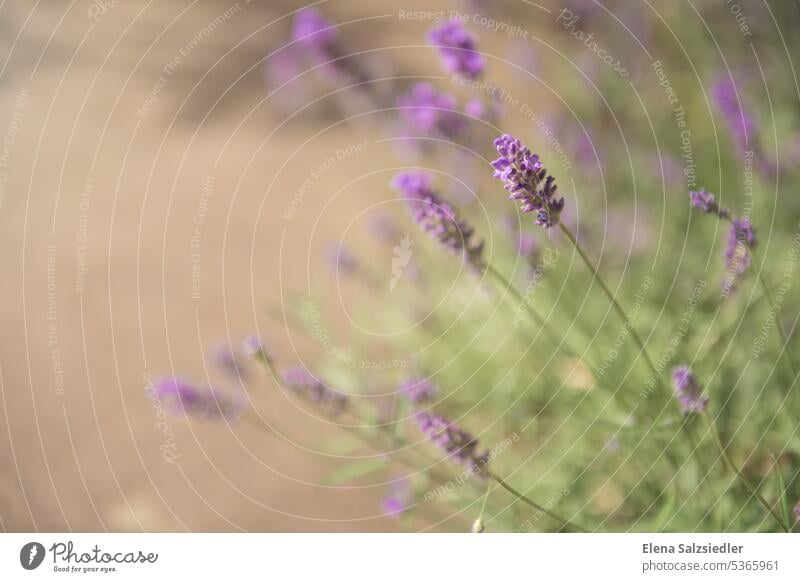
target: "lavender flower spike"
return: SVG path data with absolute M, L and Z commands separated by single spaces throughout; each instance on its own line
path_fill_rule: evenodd
M 428 412 L 419 412 L 415 416 L 419 428 L 434 444 L 448 454 L 456 463 L 467 464 L 472 472 L 479 473 L 485 468 L 489 461 L 488 452 L 478 453 L 478 440 L 468 433 L 462 430 L 441 416 Z
M 750 254 L 749 250 L 755 247 L 757 243 L 755 229 L 747 216 L 740 218 L 733 218 L 731 222 L 731 226 L 725 251 L 726 267 L 730 273 L 743 274 L 749 266 L 751 262 Z
M 346 395 L 329 387 L 306 371 L 306 369 L 300 366 L 293 366 L 283 371 L 282 375 L 282 379 L 285 385 L 290 389 L 309 399 L 313 403 L 322 405 L 329 409 L 332 414 L 338 414 L 347 406 L 348 400 Z
M 216 420 L 223 419 L 233 420 L 239 416 L 243 408 L 243 403 L 239 400 L 226 396 L 211 388 L 201 389 L 187 381 L 179 378 L 165 378 L 157 382 L 154 388 L 155 394 L 159 400 L 165 402 L 166 407 L 176 414 L 184 414 L 197 417 L 203 420 Z
M 683 413 L 701 413 L 706 410 L 708 402 L 708 397 L 702 394 L 702 386 L 688 366 L 682 366 L 677 368 L 673 372 L 673 378 L 676 395 L 682 407 Z
M 470 79 L 475 79 L 481 75 L 485 66 L 485 61 L 482 55 L 475 52 L 475 37 L 465 29 L 459 20 L 450 20 L 431 30 L 428 34 L 428 40 L 431 45 L 436 46 L 439 50 L 444 68 L 449 72 L 458 74 Z
M 700 210 L 705 213 L 717 214 L 721 218 L 730 219 L 730 211 L 726 208 L 720 208 L 717 203 L 714 194 L 708 192 L 703 188 L 698 191 L 689 191 L 692 206 Z
M 400 391 L 414 404 L 418 404 L 424 402 L 433 398 L 437 391 L 436 386 L 429 380 L 425 378 L 414 378 L 404 381 L 400 386 Z
M 432 189 L 429 175 L 423 172 L 409 171 L 397 174 L 392 181 L 392 187 L 403 195 L 414 220 L 433 238 L 437 240 L 454 255 L 462 254 L 469 265 L 479 272 L 486 268 L 483 256 L 483 242 L 473 241 L 474 230 L 466 223 L 459 220 L 451 207 L 442 201 Z
M 493 141 L 500 157 L 491 163 L 494 170 L 493 177 L 503 181 L 504 187 L 510 194 L 509 199 L 522 201 L 522 212 L 537 212 L 536 223 L 546 228 L 559 224 L 560 214 L 564 207 L 564 198 L 555 198 L 556 189 L 555 178 L 548 175 L 540 160 L 539 156 L 534 154 L 517 139 L 510 135 L 506 134 Z

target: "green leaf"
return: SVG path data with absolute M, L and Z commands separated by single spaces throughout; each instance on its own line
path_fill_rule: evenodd
M 776 478 L 776 484 L 780 506 L 780 512 L 786 525 L 791 527 L 792 522 L 787 493 L 785 484 L 780 466 L 778 460 L 773 456 Z
M 655 519 L 655 524 L 654 531 L 661 532 L 668 522 L 673 516 L 677 503 L 677 487 L 674 481 L 673 484 L 668 491 L 668 497 L 665 505 L 661 509 Z
M 379 471 L 387 467 L 387 461 L 381 458 L 373 458 L 365 460 L 349 463 L 342 467 L 336 470 L 330 475 L 322 480 L 322 485 L 338 485 L 353 481 L 368 474 Z

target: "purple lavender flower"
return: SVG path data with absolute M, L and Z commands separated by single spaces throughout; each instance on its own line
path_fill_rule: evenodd
M 548 175 L 538 156 L 534 154 L 517 139 L 510 135 L 505 134 L 493 142 L 501 157 L 491 162 L 494 169 L 493 177 L 503 181 L 504 187 L 510 194 L 509 199 L 522 201 L 522 212 L 537 212 L 536 224 L 549 228 L 558 224 L 561 212 L 564 207 L 564 199 L 554 197 L 557 188 L 554 177 Z
M 156 383 L 154 389 L 157 396 L 172 413 L 194 416 L 203 420 L 215 420 L 222 419 L 235 420 L 243 410 L 243 402 L 238 399 L 225 395 L 211 388 L 202 389 L 185 380 L 178 378 L 163 378 Z
M 456 99 L 452 95 L 438 91 L 428 83 L 415 83 L 408 93 L 397 98 L 397 105 L 402 116 L 414 130 L 425 136 L 438 137 L 450 140 L 457 140 L 464 137 L 468 128 L 467 119 L 458 111 Z
M 748 142 L 755 143 L 756 135 L 758 129 L 754 119 L 748 115 L 740 105 L 736 86 L 730 77 L 723 77 L 716 82 L 711 90 L 712 98 L 720 112 L 724 117 L 735 142 L 738 148 L 742 151 L 748 149 Z
M 688 366 L 682 366 L 677 368 L 673 372 L 673 378 L 676 395 L 682 407 L 683 413 L 701 413 L 706 410 L 708 402 L 708 397 L 702 394 L 702 386 Z
M 692 205 L 703 212 L 716 214 L 721 218 L 730 218 L 730 213 L 727 208 L 720 208 L 717 203 L 714 194 L 706 191 L 703 187 L 698 191 L 689 191 Z
M 458 220 L 453 208 L 441 201 L 432 188 L 429 174 L 417 171 L 408 171 L 397 174 L 392 181 L 392 187 L 404 196 L 413 218 L 430 236 L 438 241 L 453 254 L 462 255 L 469 265 L 477 271 L 482 271 L 485 267 L 483 256 L 483 242 L 473 241 L 474 230 L 466 223 Z
M 726 267 L 729 272 L 740 275 L 744 273 L 751 264 L 750 250 L 756 246 L 757 242 L 755 230 L 750 221 L 748 216 L 732 219 L 725 251 Z
M 294 366 L 283 370 L 282 375 L 283 383 L 290 389 L 303 396 L 315 404 L 321 405 L 325 407 L 333 414 L 337 414 L 344 410 L 348 402 L 347 396 L 329 387 L 309 373 L 306 369 L 301 366 Z
M 407 509 L 411 494 L 411 488 L 409 480 L 405 477 L 400 477 L 389 484 L 389 492 L 382 498 L 381 503 L 382 513 L 388 517 L 397 518 Z
M 233 347 L 226 341 L 222 341 L 213 348 L 212 353 L 212 359 L 216 366 L 223 372 L 232 378 L 243 381 L 248 377 L 249 373 L 246 361 L 241 357 L 242 355 L 237 348 Z
M 331 57 L 339 52 L 337 29 L 314 8 L 305 8 L 296 14 L 293 21 L 292 40 L 296 41 L 304 48 L 320 57 Z
M 415 418 L 420 429 L 434 444 L 445 452 L 458 464 L 467 464 L 473 472 L 481 473 L 489 461 L 488 452 L 478 452 L 478 440 L 468 433 L 462 430 L 441 416 L 426 411 L 416 413 Z
M 267 362 L 272 361 L 260 338 L 255 335 L 249 335 L 242 341 L 241 346 L 243 352 L 246 356 L 262 359 Z
M 442 61 L 443 67 L 449 72 L 459 74 L 469 79 L 475 79 L 480 76 L 484 69 L 485 63 L 483 56 L 475 52 L 475 37 L 465 29 L 459 20 L 450 20 L 431 30 L 428 34 L 428 40 L 430 44 L 438 48 Z
M 431 399 L 436 395 L 437 390 L 435 384 L 426 378 L 413 378 L 402 382 L 400 386 L 400 391 L 414 404 L 418 404 Z

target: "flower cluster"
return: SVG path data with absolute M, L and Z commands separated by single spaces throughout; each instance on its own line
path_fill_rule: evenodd
M 222 419 L 235 420 L 241 413 L 244 407 L 242 400 L 221 393 L 211 388 L 200 388 L 183 379 L 177 378 L 164 378 L 157 382 L 154 388 L 157 396 L 174 414 L 183 414 L 196 417 L 203 420 L 218 420 Z
M 416 413 L 415 419 L 421 431 L 438 447 L 447 453 L 456 463 L 469 465 L 471 469 L 479 473 L 488 464 L 489 458 L 488 452 L 478 452 L 478 440 L 443 417 L 426 411 Z
M 557 187 L 553 176 L 548 175 L 538 156 L 534 154 L 517 139 L 510 135 L 506 134 L 493 141 L 500 157 L 491 163 L 494 170 L 493 176 L 504 183 L 504 187 L 510 194 L 509 199 L 522 201 L 521 209 L 525 212 L 537 212 L 536 223 L 548 229 L 559 222 L 560 214 L 564 207 L 564 199 L 554 197 Z
M 328 409 L 331 414 L 337 414 L 343 411 L 346 407 L 348 403 L 348 399 L 346 395 L 329 387 L 309 373 L 306 369 L 301 366 L 294 366 L 284 370 L 281 375 L 284 384 L 290 389 L 303 396 L 313 403 L 320 405 Z
M 743 151 L 748 149 L 748 143 L 755 140 L 758 127 L 753 118 L 748 115 L 740 105 L 736 87 L 733 81 L 729 76 L 716 81 L 711 91 L 712 98 L 718 109 L 725 119 L 734 140 L 738 148 Z
M 430 44 L 437 47 L 441 56 L 443 66 L 449 72 L 458 74 L 470 79 L 475 79 L 481 75 L 485 66 L 485 59 L 475 51 L 475 37 L 465 29 L 459 20 L 450 20 L 429 32 L 428 37 Z
M 692 205 L 703 212 L 715 214 L 722 218 L 728 219 L 730 216 L 730 211 L 726 208 L 720 208 L 713 193 L 707 192 L 703 187 L 698 191 L 690 191 L 690 196 Z
M 460 140 L 466 135 L 468 128 L 467 119 L 458 111 L 456 99 L 452 95 L 437 91 L 430 83 L 416 83 L 411 87 L 410 91 L 397 99 L 397 106 L 404 120 L 417 132 L 425 136 L 437 137 L 449 140 Z
M 708 397 L 702 394 L 702 386 L 688 366 L 681 366 L 673 371 L 673 379 L 676 395 L 680 403 L 684 413 L 701 413 L 706 410 L 708 402 Z
M 402 382 L 400 386 L 400 391 L 414 404 L 419 404 L 433 398 L 436 394 L 437 390 L 435 385 L 429 380 L 425 378 L 413 378 Z
M 392 187 L 403 195 L 414 220 L 433 238 L 441 243 L 447 250 L 456 255 L 461 254 L 469 265 L 477 271 L 482 271 L 485 267 L 483 255 L 483 241 L 477 242 L 473 240 L 474 230 L 465 222 L 459 220 L 452 208 L 441 200 L 432 189 L 430 176 L 423 172 L 410 171 L 397 174 L 392 181 Z

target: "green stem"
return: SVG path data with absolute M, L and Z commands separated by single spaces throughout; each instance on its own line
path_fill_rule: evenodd
M 769 305 L 771 313 L 774 314 L 776 325 L 782 344 L 782 351 L 788 360 L 794 378 L 798 377 L 798 368 L 789 348 L 788 343 L 788 336 L 782 326 L 779 315 L 775 308 L 775 304 L 773 300 L 772 295 L 768 287 L 761 271 L 758 271 L 758 279 Z
M 783 531 L 789 532 L 790 530 L 773 508 L 763 497 L 757 490 L 747 477 L 741 471 L 728 454 L 727 450 L 720 437 L 708 412 L 702 413 L 707 422 L 709 430 L 712 436 L 712 439 L 717 447 L 721 456 L 728 467 L 747 489 L 775 519 Z
M 489 472 L 489 477 L 519 500 L 541 512 L 560 524 L 562 529 L 567 528 L 583 533 L 589 533 L 587 530 L 571 522 L 548 510 L 526 496 L 520 493 L 501 478 L 492 472 Z
M 645 360 L 655 377 L 657 382 L 661 383 L 661 377 L 660 373 L 653 362 L 647 350 L 643 341 L 627 316 L 624 310 L 599 273 L 597 268 L 586 254 L 574 235 L 563 223 L 559 222 L 559 226 L 561 230 L 571 243 L 587 267 L 591 272 L 620 318 L 625 326 L 630 330 L 631 335 L 638 345 Z

